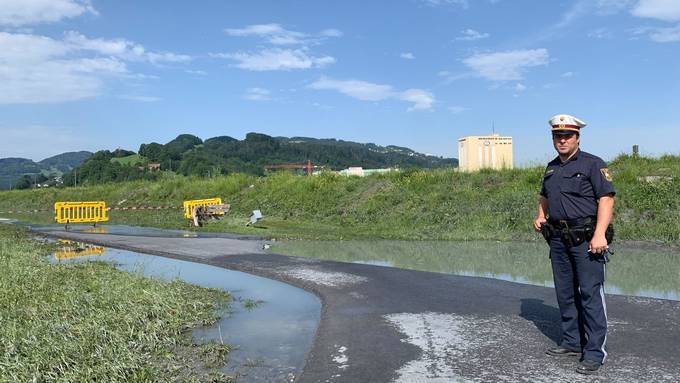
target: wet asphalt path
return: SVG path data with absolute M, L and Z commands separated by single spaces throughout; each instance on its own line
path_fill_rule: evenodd
M 680 302 L 645 298 L 607 295 L 609 320 L 608 361 L 596 378 L 582 376 L 574 372 L 578 358 L 555 359 L 543 353 L 558 340 L 559 313 L 552 289 L 484 278 L 449 275 L 367 265 L 313 260 L 274 254 L 262 250 L 263 241 L 223 238 L 169 238 L 126 236 L 55 231 L 49 235 L 112 247 L 202 263 L 276 279 L 307 290 L 320 297 L 322 305 L 319 327 L 304 368 L 297 378 L 299 382 L 419 382 L 680 382 Z

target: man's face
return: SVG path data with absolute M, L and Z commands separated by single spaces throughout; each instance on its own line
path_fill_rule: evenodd
M 555 132 L 552 134 L 554 147 L 560 155 L 570 155 L 575 152 L 578 148 L 579 142 L 579 136 L 576 132 L 569 133 Z

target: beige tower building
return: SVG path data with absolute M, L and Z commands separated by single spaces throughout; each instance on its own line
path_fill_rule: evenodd
M 486 136 L 471 136 L 463 137 L 458 140 L 459 168 L 460 171 L 477 171 L 484 168 L 499 169 L 513 169 L 512 137 L 506 136 L 500 136 L 496 134 Z

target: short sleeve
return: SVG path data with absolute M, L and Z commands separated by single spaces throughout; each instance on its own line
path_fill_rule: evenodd
M 603 160 L 598 158 L 594 162 L 591 168 L 590 178 L 595 196 L 598 199 L 609 194 L 614 195 L 616 194 L 613 184 L 613 179 L 607 165 Z
M 548 169 L 548 167 L 546 167 L 546 169 L 543 174 L 544 174 L 542 178 L 542 184 L 541 189 L 539 194 L 544 197 L 547 198 L 548 198 L 545 182 L 546 178 L 545 174 L 547 173 Z

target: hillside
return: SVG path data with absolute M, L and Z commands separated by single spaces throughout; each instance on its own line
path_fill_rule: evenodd
M 43 180 L 46 176 L 58 176 L 70 171 L 81 164 L 93 154 L 91 152 L 83 151 L 71 152 L 64 153 L 42 160 L 37 163 L 29 159 L 21 158 L 4 158 L 0 159 L 0 189 L 8 189 L 19 184 L 23 176 L 30 178 L 34 178 L 41 174 Z
M 53 156 L 45 159 L 37 163 L 44 167 L 49 168 L 53 168 L 64 173 L 69 171 L 81 164 L 90 157 L 91 157 L 93 153 L 88 151 L 80 151 L 76 152 L 68 152 Z
M 370 143 L 366 144 L 333 139 L 319 139 L 303 137 L 273 137 L 258 133 L 248 133 L 244 139 L 240 140 L 227 136 L 219 136 L 204 140 L 193 135 L 183 134 L 165 144 L 155 143 L 141 144 L 137 156 L 132 156 L 133 152 L 118 150 L 113 152 L 103 151 L 98 152 L 76 170 L 79 184 L 91 184 L 142 179 L 154 179 L 158 176 L 142 165 L 149 163 L 159 163 L 161 170 L 170 171 L 184 175 L 211 177 L 233 173 L 243 173 L 255 175 L 264 175 L 266 165 L 311 162 L 328 170 L 340 170 L 352 166 L 360 166 L 366 168 L 441 168 L 457 166 L 458 161 L 453 158 L 444 158 L 422 154 L 407 148 L 392 146 L 385 147 Z M 76 183 L 76 175 L 67 174 L 64 181 L 71 186 Z

